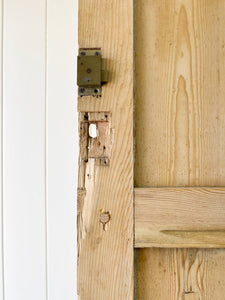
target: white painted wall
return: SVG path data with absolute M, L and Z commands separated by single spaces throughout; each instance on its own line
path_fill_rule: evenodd
M 0 131 L 1 135 L 0 159 L 1 177 L 0 238 L 0 300 L 76 300 L 76 196 L 78 145 L 76 102 L 76 56 L 78 51 L 77 32 L 77 0 L 0 0 L 0 35 L 1 45 L 0 49 L 1 77 L 0 83 L 1 97 Z

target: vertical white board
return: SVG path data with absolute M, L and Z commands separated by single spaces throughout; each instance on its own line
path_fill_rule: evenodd
M 3 242 L 3 198 L 2 191 L 3 193 L 2 185 L 3 181 L 2 174 L 2 127 L 2 114 L 3 94 L 2 83 L 3 79 L 2 77 L 3 63 L 2 65 L 3 58 L 3 54 L 2 50 L 3 42 L 2 32 L 3 26 L 2 28 L 3 22 L 3 10 L 2 12 L 3 4 L 2 0 L 0 2 L 0 41 L 1 45 L 0 50 L 0 68 L 1 72 L 0 87 L 1 98 L 0 113 L 0 133 L 1 137 L 0 154 L 0 173 L 1 171 L 0 190 L 1 199 L 0 208 L 0 300 L 4 300 L 4 271 Z
M 76 293 L 76 196 L 76 185 L 77 181 L 76 176 L 78 153 L 76 102 L 76 54 L 77 56 L 76 9 L 77 1 L 71 0 L 60 1 L 48 0 L 47 5 L 47 120 L 47 225 L 47 235 L 48 253 L 47 257 L 48 281 L 48 300 L 77 300 Z
M 5 277 L 5 300 L 46 300 L 46 263 L 45 226 L 45 0 L 4 0 L 4 32 L 3 49 L 4 53 L 3 76 L 3 188 L 4 226 L 4 255 Z

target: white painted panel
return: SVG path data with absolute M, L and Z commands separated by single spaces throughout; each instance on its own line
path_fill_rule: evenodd
M 45 0 L 4 0 L 4 37 L 3 100 L 3 192 L 4 214 L 4 254 L 5 276 L 5 300 L 46 300 L 46 266 L 45 223 Z
M 47 167 L 47 228 L 48 254 L 47 258 L 48 264 L 48 300 L 73 300 L 77 299 L 76 294 L 76 190 L 77 179 L 76 175 L 78 155 L 76 100 L 76 66 L 77 44 L 76 23 L 77 1 L 71 0 L 58 1 L 54 0 L 48 0 L 47 5 L 47 30 L 48 34 L 47 55 Z
M 0 300 L 4 300 L 4 268 L 3 247 L 3 210 L 2 183 L 2 101 L 3 101 L 2 97 L 3 93 L 2 86 L 2 59 L 3 61 L 2 52 L 2 26 L 3 20 L 2 7 L 2 0 L 0 2 L 0 41 L 1 45 L 0 50 L 0 71 L 1 69 L 0 77 L 1 75 L 0 84 L 1 101 L 0 110 L 0 133 L 1 137 L 0 154 L 0 173 L 1 171 L 0 190 L 1 199 L 0 210 Z

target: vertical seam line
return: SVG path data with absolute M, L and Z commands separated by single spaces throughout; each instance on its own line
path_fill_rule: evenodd
M 48 208 L 47 203 L 48 198 L 47 191 L 47 113 L 48 109 L 47 102 L 47 32 L 48 28 L 47 23 L 47 0 L 45 0 L 45 176 L 45 225 L 45 258 L 46 278 L 46 300 L 48 300 L 48 212 L 47 214 Z
M 2 255 L 1 259 L 2 261 L 2 294 L 3 300 L 5 300 L 5 274 L 4 269 L 5 271 L 4 264 L 4 216 L 3 211 L 4 207 L 3 200 L 3 49 L 4 29 L 4 0 L 2 0 L 2 30 L 1 35 L 2 33 L 1 42 L 1 229 L 2 237 L 1 241 Z

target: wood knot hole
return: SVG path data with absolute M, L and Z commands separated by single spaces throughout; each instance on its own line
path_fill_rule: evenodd
M 110 214 L 107 210 L 107 212 L 102 212 L 99 217 L 100 224 L 101 222 L 103 225 L 103 230 L 106 231 L 106 225 L 110 220 Z

